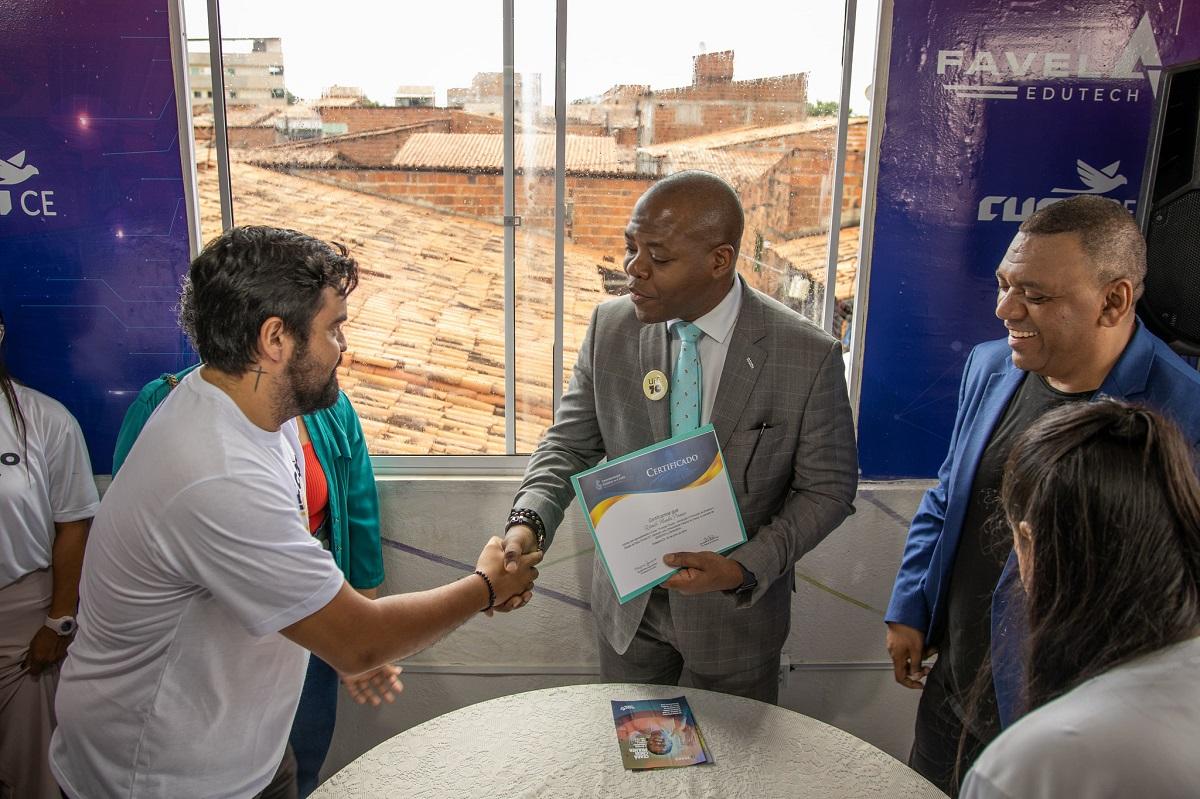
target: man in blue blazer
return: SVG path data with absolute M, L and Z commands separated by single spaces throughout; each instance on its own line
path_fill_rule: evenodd
M 1043 208 L 1022 224 L 997 271 L 998 291 L 996 314 L 1004 323 L 1009 337 L 976 346 L 966 361 L 951 444 L 936 485 L 926 493 L 913 520 L 887 614 L 887 645 L 899 684 L 922 690 L 910 765 L 951 795 L 956 795 L 956 765 L 962 774 L 1000 728 L 1023 712 L 1020 695 L 1020 604 L 1015 604 L 1011 531 L 996 509 L 1004 465 L 1014 437 L 1047 410 L 1060 404 L 1104 395 L 1147 404 L 1175 418 L 1194 445 L 1200 444 L 1200 375 L 1139 323 L 1134 313 L 1146 270 L 1144 239 L 1130 214 L 1116 202 L 1094 196 L 1080 196 Z M 968 731 L 961 763 L 957 750 L 964 725 Z M 976 683 L 983 663 L 991 661 L 992 669 Z M 923 660 L 937 652 L 937 662 L 926 668 Z

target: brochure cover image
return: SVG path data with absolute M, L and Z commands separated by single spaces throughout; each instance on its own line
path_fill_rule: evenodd
M 636 770 L 690 766 L 714 762 L 686 699 L 682 696 L 670 699 L 617 701 L 611 702 L 618 742 L 625 769 Z

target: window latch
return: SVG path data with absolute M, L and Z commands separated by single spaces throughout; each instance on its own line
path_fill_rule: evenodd
M 520 227 L 522 223 L 522 219 L 521 216 L 503 216 L 503 226 L 508 227 Z

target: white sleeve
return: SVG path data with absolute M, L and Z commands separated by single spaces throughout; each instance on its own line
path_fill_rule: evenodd
M 980 773 L 973 769 L 967 773 L 959 795 L 959 799 L 1018 799 L 1011 796 Z
M 230 475 L 214 477 L 191 485 L 166 504 L 169 523 L 159 544 L 160 553 L 190 581 L 205 588 L 240 621 L 252 635 L 260 636 L 276 632 L 320 610 L 334 598 L 345 580 L 333 559 L 308 532 L 292 494 L 277 482 L 260 476 Z
M 61 415 L 47 418 L 44 449 L 48 463 L 48 493 L 54 522 L 61 523 L 90 518 L 95 515 L 99 502 L 88 451 L 82 432 L 75 418 L 64 408 L 60 406 Z

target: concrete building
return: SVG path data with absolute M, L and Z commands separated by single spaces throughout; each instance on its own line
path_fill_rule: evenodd
M 225 91 L 228 105 L 249 105 L 271 107 L 287 106 L 282 45 L 280 38 L 230 38 L 222 40 Z M 212 104 L 212 68 L 207 39 L 190 39 L 188 55 L 192 106 Z
M 313 105 L 318 108 L 359 107 L 365 107 L 373 105 L 359 86 L 348 86 L 332 85 L 322 90 L 321 97 Z
M 433 86 L 419 85 L 402 85 L 397 87 L 394 94 L 394 107 L 434 107 L 436 103 L 436 94 Z
M 476 73 L 469 88 L 451 88 L 447 90 L 447 107 L 463 109 L 474 113 L 502 115 L 503 109 L 504 87 L 504 73 L 496 72 Z M 529 108 L 536 115 L 541 107 L 542 101 L 540 73 L 523 74 L 519 73 L 514 76 L 515 103 L 519 114 L 522 108 Z

